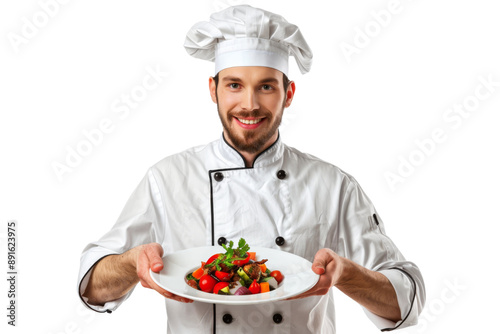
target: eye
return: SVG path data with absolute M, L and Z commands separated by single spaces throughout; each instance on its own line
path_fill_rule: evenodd
M 270 85 L 266 84 L 262 86 L 262 88 L 264 91 L 268 91 L 273 89 L 274 88 Z
M 231 89 L 237 89 L 241 86 L 237 83 L 230 83 L 229 86 Z

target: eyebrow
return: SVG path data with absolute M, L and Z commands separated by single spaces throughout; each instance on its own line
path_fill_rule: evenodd
M 267 77 L 269 78 L 265 78 L 259 81 L 259 84 L 266 83 L 270 83 L 279 84 L 279 80 L 273 77 Z M 238 77 L 232 76 L 225 76 L 227 77 L 223 77 L 221 80 L 225 82 L 229 81 L 230 82 L 242 82 L 242 79 Z

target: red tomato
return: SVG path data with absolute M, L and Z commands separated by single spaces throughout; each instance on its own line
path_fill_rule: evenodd
M 270 273 L 271 277 L 274 277 L 278 283 L 278 285 L 282 281 L 284 277 L 282 273 L 280 271 L 276 270 Z
M 233 261 L 233 264 L 239 266 L 241 266 L 248 263 L 250 259 L 250 255 L 247 251 L 246 256 L 247 257 L 243 260 L 237 260 Z
M 220 271 L 216 271 L 215 274 L 216 277 L 220 280 L 224 282 L 228 282 L 230 279 L 232 274 Z
M 220 282 L 218 283 L 214 286 L 213 291 L 214 294 L 218 294 L 219 290 L 220 290 L 228 286 L 230 284 L 227 282 Z
M 199 286 L 202 291 L 207 292 L 212 292 L 214 287 L 217 282 L 215 278 L 214 278 L 208 274 L 202 275 L 199 281 Z
M 206 264 L 210 264 L 211 263 L 221 255 L 220 253 L 216 254 L 215 254 L 210 257 L 207 261 Z
M 254 279 L 252 283 L 251 284 L 248 289 L 249 289 L 252 294 L 255 294 L 260 293 L 261 287 L 260 289 L 260 284 Z

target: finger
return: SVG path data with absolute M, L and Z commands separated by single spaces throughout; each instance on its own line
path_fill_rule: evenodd
M 190 303 L 194 302 L 193 300 L 183 297 L 176 295 L 167 291 L 168 292 L 163 293 L 162 295 L 167 298 L 175 300 L 181 302 L 186 303 Z
M 151 288 L 151 287 L 147 282 L 147 278 L 149 275 L 148 270 L 149 272 L 149 261 L 147 256 L 145 252 L 141 250 L 138 255 L 137 262 L 137 274 L 139 278 L 142 285 L 147 288 Z
M 137 273 L 139 277 L 142 287 L 153 289 L 162 294 L 167 291 L 157 285 L 152 279 L 150 275 L 150 261 L 146 249 L 142 249 L 144 250 L 139 253 L 137 267 Z
M 328 275 L 322 275 L 321 277 L 320 275 L 318 282 L 310 289 L 298 295 L 293 297 L 287 298 L 287 300 L 291 300 L 295 299 L 306 298 L 312 296 L 323 295 L 327 294 L 330 288 L 330 283 Z
M 162 258 L 163 252 L 163 248 L 158 243 L 147 245 L 139 255 L 139 261 L 138 267 L 141 271 L 141 284 L 145 287 L 152 289 L 156 291 L 166 298 L 172 299 L 180 302 L 187 303 L 192 303 L 193 300 L 179 296 L 165 290 L 156 284 L 152 279 L 149 272 L 150 269 L 155 272 L 158 272 L 162 270 L 164 266 Z
M 158 272 L 162 270 L 164 266 L 162 258 L 163 252 L 163 251 L 162 247 L 158 244 L 150 244 L 152 245 L 148 245 L 145 249 L 146 254 L 149 260 L 149 264 L 151 269 L 155 272 Z

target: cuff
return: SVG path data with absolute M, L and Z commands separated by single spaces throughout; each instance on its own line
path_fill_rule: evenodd
M 382 331 L 390 331 L 414 325 L 416 325 L 418 320 L 418 313 L 412 311 L 415 300 L 416 292 L 416 285 L 412 277 L 406 272 L 398 268 L 387 270 L 378 271 L 388 278 L 395 290 L 401 314 L 401 321 L 396 322 L 386 319 L 375 314 L 364 308 L 363 309 L 368 318 L 374 323 L 376 327 Z
M 96 264 L 105 257 L 110 255 L 119 254 L 99 247 L 90 250 L 82 254 L 80 272 L 78 282 L 78 291 L 81 301 L 89 308 L 97 312 L 103 313 L 105 312 L 110 313 L 118 308 L 130 295 L 135 288 L 133 288 L 125 295 L 118 299 L 107 302 L 103 305 L 93 305 L 88 303 L 88 298 L 84 297 L 83 295 L 86 289 L 92 271 Z

